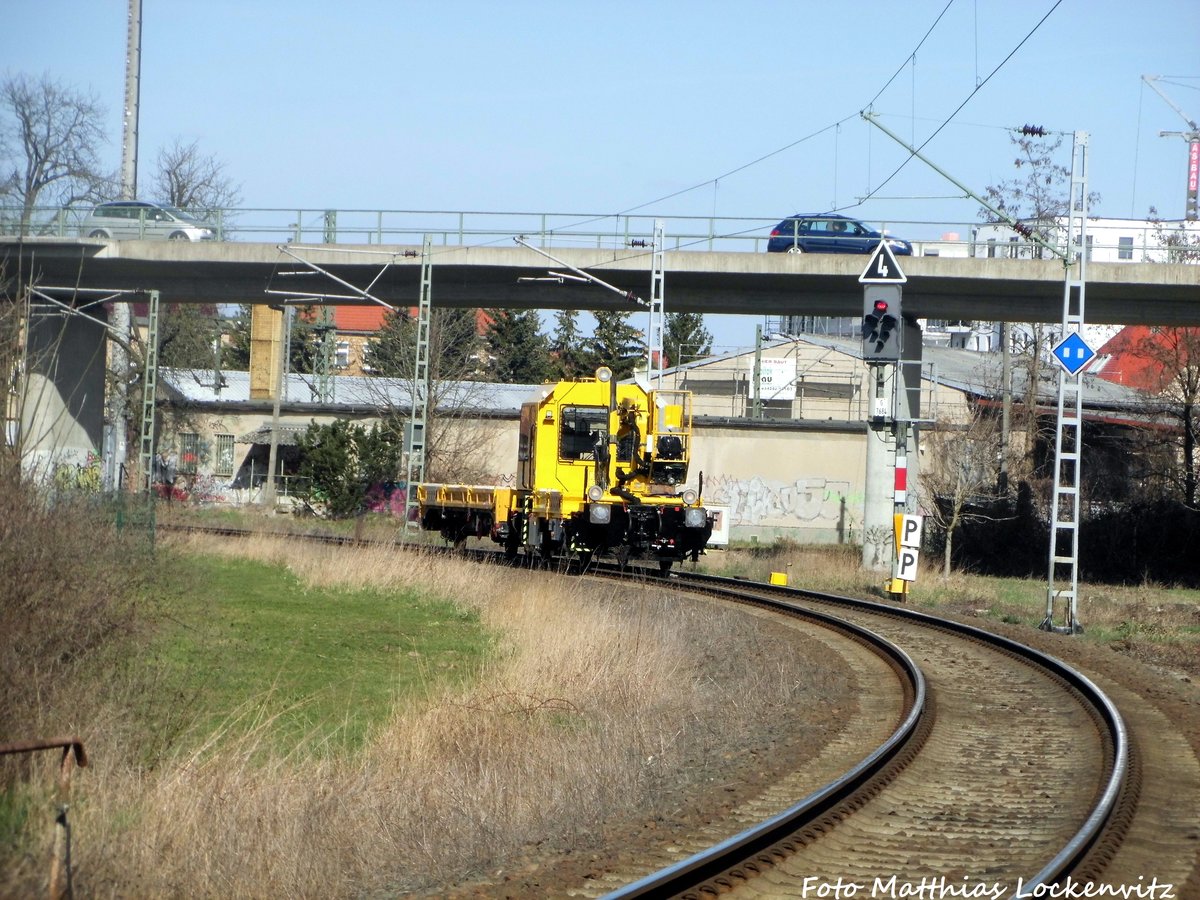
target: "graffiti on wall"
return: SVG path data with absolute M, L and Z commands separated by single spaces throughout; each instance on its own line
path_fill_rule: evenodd
M 60 491 L 78 491 L 91 494 L 99 493 L 102 487 L 101 458 L 96 452 L 88 451 L 85 458 L 77 463 L 64 462 L 56 465 L 53 475 L 53 481 L 56 489 Z
M 729 507 L 731 524 L 756 526 L 765 524 L 781 526 L 822 523 L 834 527 L 846 524 L 847 504 L 850 499 L 850 483 L 817 477 L 797 479 L 790 483 L 765 480 L 758 476 L 748 479 L 737 479 L 725 476 L 717 476 L 705 481 L 705 499 L 707 503 Z

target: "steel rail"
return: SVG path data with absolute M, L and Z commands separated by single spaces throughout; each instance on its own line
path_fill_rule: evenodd
M 1019 642 L 974 626 L 945 619 L 919 611 L 878 602 L 797 588 L 748 582 L 738 579 L 692 573 L 677 573 L 673 580 L 681 587 L 693 586 L 704 591 L 736 599 L 750 587 L 758 594 L 776 594 L 785 606 L 788 597 L 826 603 L 923 624 L 994 646 L 1025 660 L 1057 677 L 1074 689 L 1090 707 L 1105 731 L 1112 753 L 1108 776 L 1091 812 L 1073 836 L 1037 873 L 1022 879 L 1022 896 L 1032 896 L 1040 888 L 1048 888 L 1065 880 L 1096 844 L 1116 809 L 1130 768 L 1130 747 L 1127 727 L 1115 704 L 1093 681 L 1065 662 Z M 660 895 L 616 892 L 607 896 L 622 898 Z M 753 597 L 751 602 L 760 602 L 760 597 Z
M 864 627 L 829 614 L 796 607 L 783 601 L 775 602 L 758 600 L 759 605 L 801 615 L 833 629 L 850 634 L 889 661 L 901 676 L 912 698 L 907 714 L 888 738 L 839 778 L 813 792 L 782 812 L 711 847 L 609 894 L 605 898 L 668 898 L 717 877 L 762 853 L 833 810 L 861 789 L 916 742 L 927 711 L 927 688 L 924 674 L 908 653 L 889 640 Z

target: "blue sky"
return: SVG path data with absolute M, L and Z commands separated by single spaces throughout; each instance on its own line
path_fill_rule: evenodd
M 1159 84 L 1191 118 L 1200 118 L 1199 0 L 952 0 L 825 2 L 658 0 L 455 2 L 144 0 L 140 154 L 143 173 L 160 147 L 180 138 L 221 159 L 249 208 L 417 209 L 607 213 L 781 218 L 793 212 L 834 208 L 873 222 L 904 222 L 891 230 L 908 237 L 932 237 L 976 221 L 976 205 L 917 159 L 879 187 L 905 159 L 904 150 L 858 115 L 870 105 L 888 127 L 918 145 L 941 127 L 922 152 L 976 191 L 1016 176 L 1008 129 L 1026 123 L 1090 134 L 1090 188 L 1102 197 L 1096 213 L 1111 216 L 1183 216 L 1187 144 L 1158 132 L 1185 128 L 1184 120 L 1140 80 L 1142 75 L 1174 76 Z M 106 108 L 112 137 L 104 156 L 116 168 L 120 160 L 127 0 L 6 0 L 0 74 L 47 74 L 76 89 L 92 91 Z M 715 317 L 711 327 L 721 344 L 752 340 L 757 317 Z

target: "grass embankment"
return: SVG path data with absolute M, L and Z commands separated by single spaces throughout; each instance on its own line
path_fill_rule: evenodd
M 1158 584 L 1116 585 L 1079 584 L 1078 617 L 1085 630 L 1079 639 L 1109 647 L 1158 669 L 1194 678 L 1200 675 L 1200 590 L 1175 588 Z M 766 582 L 773 571 L 788 574 L 789 584 L 856 597 L 883 597 L 884 574 L 862 570 L 860 547 L 808 547 L 783 542 L 770 546 L 738 547 L 728 551 L 713 551 L 700 558 L 699 571 Z M 1036 627 L 1046 617 L 1046 579 L 1002 578 L 955 572 L 945 579 L 937 569 L 922 568 L 905 602 L 916 608 L 971 618 L 1001 622 Z M 1062 610 L 1056 610 L 1056 624 L 1062 624 Z
M 474 612 L 414 590 L 395 595 L 369 587 L 313 586 L 283 566 L 215 555 L 188 554 L 173 557 L 174 582 L 181 586 L 169 608 L 174 627 L 163 629 L 154 648 L 167 668 L 182 675 L 181 693 L 195 698 L 193 730 L 204 735 L 229 726 L 230 710 L 245 710 L 248 721 L 273 718 L 273 737 L 283 746 L 314 746 L 329 741 L 357 750 L 370 727 L 386 717 L 394 706 L 422 693 L 434 684 L 462 681 L 477 670 L 491 640 Z
M 76 891 L 91 896 L 261 896 L 265 889 L 283 896 L 388 896 L 471 878 L 531 846 L 598 848 L 606 822 L 669 814 L 654 803 L 769 743 L 775 716 L 843 704 L 850 686 L 837 668 L 814 670 L 772 626 L 691 604 L 682 607 L 650 591 L 612 588 L 576 581 L 562 597 L 562 583 L 535 573 L 498 569 L 379 547 L 359 549 L 317 547 L 284 538 L 220 541 L 198 539 L 160 541 L 155 606 L 164 615 L 142 623 L 135 644 L 116 644 L 95 658 L 87 675 L 95 690 L 61 695 L 42 721 L 66 722 L 84 738 L 93 764 L 77 774 L 71 818 Z M 0 894 L 19 895 L 43 891 L 49 840 L 51 759 L 32 772 L 8 770 L 6 806 L 27 816 L 12 826 Z M 729 649 L 714 679 L 705 646 Z M 735 711 L 732 734 L 708 718 L 731 706 Z

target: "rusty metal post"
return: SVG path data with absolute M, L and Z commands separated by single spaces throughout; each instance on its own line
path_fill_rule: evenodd
M 70 857 L 70 828 L 67 816 L 69 808 L 71 774 L 75 765 L 86 767 L 89 763 L 82 743 L 77 737 L 30 741 L 0 746 L 0 755 L 31 752 L 61 748 L 62 754 L 58 775 L 54 843 L 50 867 L 49 884 L 49 897 L 54 900 L 73 896 Z

